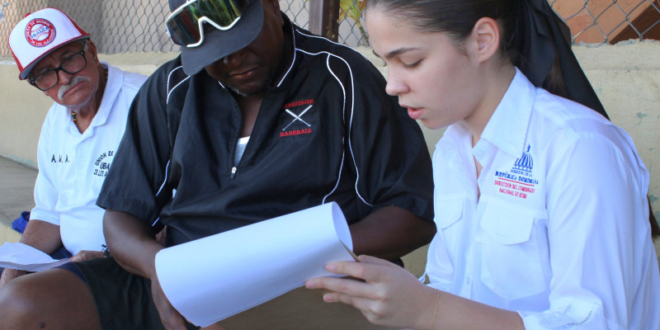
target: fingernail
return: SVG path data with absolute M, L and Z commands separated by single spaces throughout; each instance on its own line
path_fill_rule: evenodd
M 311 281 L 307 281 L 305 285 L 307 289 L 308 288 L 314 288 L 316 287 L 316 283 L 315 282 L 310 280 Z
M 323 294 L 323 300 L 326 302 L 334 302 L 333 296 L 329 294 L 325 294 L 324 296 Z
M 331 271 L 335 271 L 337 267 L 335 266 L 337 265 L 331 264 L 327 264 L 326 267 L 327 270 L 333 272 Z

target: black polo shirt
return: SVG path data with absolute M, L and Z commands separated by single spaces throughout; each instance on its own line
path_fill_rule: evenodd
M 393 205 L 409 210 L 417 216 L 432 221 L 432 172 L 429 154 L 419 126 L 399 107 L 396 99 L 385 94 L 385 80 L 375 67 L 360 54 L 349 48 L 310 34 L 286 20 L 285 27 L 293 37 L 295 53 L 282 78 L 267 90 L 243 157 L 234 167 L 234 155 L 242 124 L 241 111 L 232 94 L 204 71 L 192 76 L 185 76 L 179 57 L 163 65 L 145 83 L 133 102 L 125 134 L 97 202 L 100 207 L 127 212 L 155 226 L 168 225 L 168 246 L 207 236 L 332 201 L 340 205 L 349 223 L 357 222 L 377 208 Z

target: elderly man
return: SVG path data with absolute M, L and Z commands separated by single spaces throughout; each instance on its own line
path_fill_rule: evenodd
M 374 255 L 393 260 L 429 242 L 435 232 L 432 216 L 432 182 L 430 158 L 419 127 L 386 91 L 383 76 L 364 57 L 349 48 L 312 35 L 291 23 L 280 10 L 278 0 L 169 0 L 172 13 L 166 22 L 174 42 L 181 45 L 181 56 L 159 68 L 144 85 L 132 105 L 126 132 L 97 203 L 106 209 L 104 231 L 113 257 L 77 263 L 78 269 L 44 271 L 0 294 L 0 329 L 37 327 L 41 324 L 61 329 L 195 329 L 168 303 L 155 272 L 155 254 L 164 247 L 153 238 L 160 226 L 167 225 L 167 247 L 332 201 L 338 202 L 348 220 L 356 253 Z M 19 304 L 8 304 L 13 297 L 24 297 Z M 283 329 L 299 327 L 284 320 Z M 237 253 L 233 251 L 211 251 L 207 253 Z M 77 272 L 86 282 L 73 275 Z
M 63 246 L 73 254 L 72 261 L 82 261 L 103 256 L 102 248 L 105 243 L 102 227 L 103 209 L 95 205 L 97 197 L 109 169 L 122 136 L 131 102 L 146 77 L 138 74 L 125 72 L 99 61 L 95 44 L 90 40 L 90 36 L 66 15 L 57 9 L 47 8 L 28 15 L 15 26 L 10 35 L 9 44 L 20 72 L 19 79 L 25 80 L 55 101 L 48 113 L 42 128 L 38 148 L 38 161 L 39 171 L 34 192 L 36 205 L 31 214 L 31 218 L 20 241 L 47 253 L 51 253 Z M 0 287 L 25 272 L 7 268 L 2 275 Z

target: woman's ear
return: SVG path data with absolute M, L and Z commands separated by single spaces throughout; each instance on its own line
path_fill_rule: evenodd
M 470 44 L 468 47 L 468 53 L 472 59 L 479 63 L 485 62 L 494 56 L 499 51 L 500 39 L 500 31 L 499 26 L 495 20 L 487 17 L 483 17 L 477 21 L 468 40 Z

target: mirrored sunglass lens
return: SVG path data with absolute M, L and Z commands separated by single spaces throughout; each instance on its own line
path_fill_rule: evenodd
M 197 3 L 199 14 L 208 18 L 218 25 L 224 27 L 230 26 L 236 19 L 240 17 L 247 4 L 247 1 L 241 0 L 199 0 Z
M 200 41 L 201 37 L 198 25 L 198 18 L 195 14 L 194 9 L 189 5 L 178 14 L 167 21 L 167 26 L 174 43 L 181 45 L 186 45 L 196 43 Z
M 166 24 L 174 43 L 181 45 L 186 45 L 198 43 L 201 39 L 201 34 L 199 30 L 199 18 L 205 17 L 212 21 L 219 26 L 224 27 L 232 25 L 241 15 L 245 8 L 248 4 L 248 0 L 201 0 L 190 3 L 177 14 L 169 19 Z

